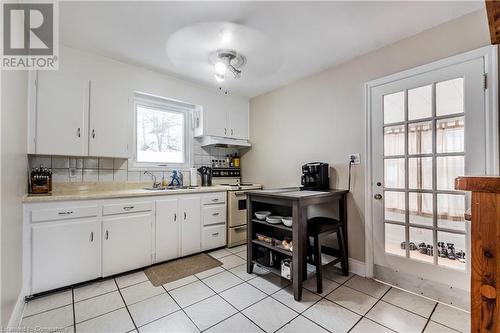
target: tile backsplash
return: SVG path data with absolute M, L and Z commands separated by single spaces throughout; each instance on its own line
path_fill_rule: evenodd
M 118 158 L 75 157 L 59 156 L 35 155 L 28 155 L 29 169 L 42 165 L 52 170 L 53 176 L 53 182 L 109 182 L 113 181 L 118 182 L 128 181 L 139 182 L 143 182 L 151 181 L 151 177 L 144 174 L 144 171 L 151 171 L 160 181 L 164 175 L 166 179 L 170 176 L 170 171 L 167 167 L 165 171 L 151 170 L 128 170 L 128 159 Z M 231 148 L 220 148 L 216 147 L 202 148 L 195 139 L 193 144 L 192 165 L 197 168 L 203 165 L 211 165 L 211 161 L 215 159 L 219 160 L 225 158 L 227 154 L 233 154 L 239 150 Z M 187 170 L 182 170 L 184 174 L 184 182 L 188 181 L 189 178 Z

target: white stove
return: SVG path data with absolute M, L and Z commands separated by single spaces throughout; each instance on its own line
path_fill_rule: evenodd
M 214 185 L 228 186 L 231 188 L 227 193 L 227 246 L 232 247 L 247 243 L 247 215 L 246 196 L 245 191 L 252 190 L 262 189 L 262 186 L 259 184 L 241 183 L 240 173 L 240 169 L 214 169 L 212 183 Z

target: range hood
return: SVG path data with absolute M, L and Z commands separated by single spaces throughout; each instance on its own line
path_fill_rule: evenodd
M 212 136 L 202 136 L 197 138 L 199 140 L 202 147 L 225 147 L 246 148 L 251 147 L 251 143 L 247 140 L 228 138 L 224 137 Z

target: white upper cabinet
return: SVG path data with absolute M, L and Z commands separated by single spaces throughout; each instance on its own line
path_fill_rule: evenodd
M 203 106 L 203 110 L 200 114 L 198 126 L 195 131 L 195 136 L 214 136 L 238 139 L 249 139 L 249 105 L 247 100 L 223 98 L 221 96 L 221 99 L 209 105 Z
M 31 133 L 35 143 L 35 153 L 40 154 L 68 155 L 77 156 L 87 155 L 88 145 L 88 123 L 89 81 L 84 79 L 69 77 L 53 71 L 40 71 L 36 80 L 30 87 L 36 91 L 36 102 L 34 107 L 36 115 L 32 114 L 33 119 L 37 119 L 33 129 L 35 133 Z
M 229 137 L 239 139 L 249 139 L 249 114 L 248 109 L 235 109 L 228 112 L 227 118 L 228 130 Z
M 28 149 L 30 153 L 39 154 L 76 156 L 129 157 L 129 146 L 132 130 L 130 123 L 129 95 L 127 89 L 120 89 L 120 85 L 114 84 L 110 81 L 97 81 L 73 77 L 62 72 L 46 71 L 39 71 L 36 80 L 33 84 L 35 90 L 30 117 L 35 126 L 30 126 L 31 136 L 34 140 L 35 146 Z
M 122 89 L 120 85 L 109 82 L 92 80 L 90 86 L 90 107 L 89 140 L 89 156 L 96 156 L 121 157 L 125 158 L 129 157 L 129 139 L 132 133 L 129 114 L 129 97 L 126 90 Z

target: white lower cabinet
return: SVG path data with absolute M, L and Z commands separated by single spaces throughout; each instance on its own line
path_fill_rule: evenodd
M 197 197 L 179 198 L 179 209 L 182 227 L 181 228 L 181 256 L 185 256 L 202 251 L 201 250 L 201 211 L 201 198 Z
M 224 192 L 201 194 L 185 194 L 129 199 L 107 199 L 99 201 L 75 201 L 26 204 L 24 209 L 26 229 L 29 233 L 25 239 L 28 245 L 24 247 L 27 261 L 25 268 L 26 279 L 31 280 L 30 295 L 35 294 L 148 266 L 156 262 L 166 261 L 226 245 L 226 201 Z
M 153 215 L 150 211 L 146 213 L 125 214 L 114 217 L 104 217 L 102 223 L 103 236 L 102 245 L 102 275 L 105 277 L 111 275 L 146 266 L 152 264 L 152 233 Z
M 32 288 L 32 294 L 94 279 L 100 277 L 100 240 L 101 224 L 99 219 L 76 219 L 74 220 L 64 220 L 55 222 L 37 223 L 31 225 L 31 248 L 32 264 L 31 268 Z
M 156 256 L 156 262 L 164 261 L 180 257 L 180 237 L 181 227 L 179 219 L 178 206 L 178 199 L 174 198 L 167 199 L 156 200 L 156 228 L 155 232 Z

